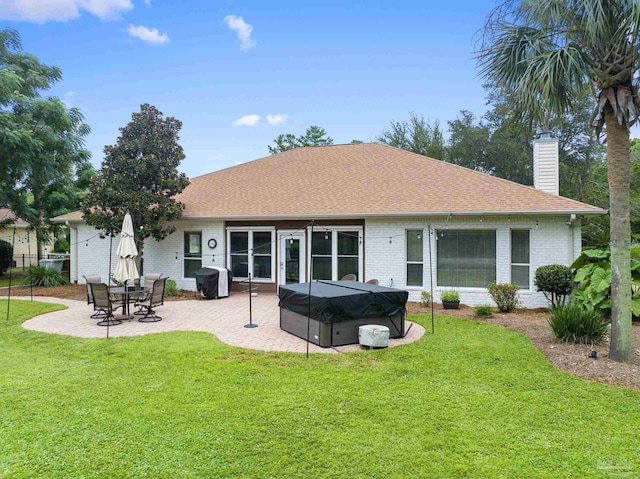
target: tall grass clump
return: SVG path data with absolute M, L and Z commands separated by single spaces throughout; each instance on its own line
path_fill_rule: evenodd
M 24 284 L 32 284 L 33 286 L 46 287 L 53 287 L 65 285 L 69 282 L 62 274 L 56 270 L 40 266 L 32 266 L 26 276 Z
M 575 302 L 572 302 L 567 305 L 555 307 L 551 311 L 547 319 L 552 332 L 557 339 L 567 343 L 594 344 L 600 343 L 604 338 L 608 329 L 608 320 L 602 312 L 594 309 L 585 309 Z

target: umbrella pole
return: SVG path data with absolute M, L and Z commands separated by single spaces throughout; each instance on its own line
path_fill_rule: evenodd
M 9 280 L 8 291 L 7 308 L 7 312 L 6 321 L 10 320 L 9 319 L 10 308 L 11 296 L 12 274 L 12 269 L 10 263 L 9 272 Z M 13 260 L 13 250 L 15 243 L 15 239 L 16 229 L 14 224 L 12 239 L 12 262 Z

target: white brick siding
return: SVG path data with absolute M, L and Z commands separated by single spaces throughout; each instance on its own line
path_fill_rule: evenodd
M 410 301 L 419 301 L 420 291 L 430 291 L 428 224 L 433 230 L 442 229 L 446 226 L 441 218 L 401 218 L 367 219 L 365 223 L 365 279 L 378 279 L 381 285 L 389 286 L 392 279 L 394 287 L 406 289 L 410 292 Z M 496 229 L 496 258 L 497 262 L 496 277 L 497 282 L 511 282 L 510 229 L 530 229 L 530 289 L 520 291 L 519 295 L 524 306 L 529 308 L 544 307 L 548 304 L 542 293 L 536 292 L 533 282 L 534 271 L 540 266 L 554 263 L 569 265 L 579 253 L 581 241 L 580 223 L 576 222 L 568 226 L 569 217 L 541 218 L 537 219 L 513 216 L 509 222 L 506 217 L 497 219 L 473 217 L 453 217 L 448 222 L 447 229 Z M 406 287 L 406 246 L 405 231 L 410 229 L 424 229 L 423 240 L 424 252 L 423 287 Z M 485 288 L 438 288 L 436 265 L 437 241 L 433 234 L 431 238 L 435 300 L 439 301 L 439 293 L 445 289 L 456 289 L 460 294 L 462 303 L 472 305 L 492 303 Z
M 207 266 L 224 266 L 224 250 L 225 238 L 223 232 L 223 221 L 203 221 L 179 221 L 175 223 L 177 230 L 162 241 L 158 242 L 151 238 L 146 239 L 143 251 L 144 261 L 143 267 L 145 272 L 155 272 L 162 273 L 177 282 L 179 288 L 184 289 L 195 290 L 195 278 L 184 278 L 183 269 L 184 247 L 184 231 L 202 231 L 203 252 L 202 265 Z M 91 227 L 84 224 L 79 224 L 77 232 L 78 240 L 73 240 L 76 235 L 72 227 L 72 249 L 71 254 L 72 262 L 72 279 L 84 284 L 83 275 L 94 274 L 99 274 L 106 284 L 109 273 L 109 254 L 110 238 L 102 239 L 96 236 L 97 231 Z M 110 271 L 114 271 L 117 261 L 116 250 L 120 239 L 116 235 L 113 240 L 112 266 Z M 217 241 L 216 249 L 209 249 L 207 242 L 212 238 Z M 77 252 L 77 275 L 74 265 Z
M 364 237 L 364 264 L 365 280 L 377 278 L 382 286 L 389 286 L 393 279 L 393 286 L 409 290 L 411 301 L 419 301 L 421 291 L 430 290 L 428 225 L 434 230 L 445 228 L 443 217 L 425 218 L 385 218 L 365 220 Z M 507 217 L 497 218 L 484 217 L 481 223 L 479 217 L 453 217 L 447 223 L 448 229 L 496 229 L 496 282 L 511 282 L 510 229 L 530 229 L 530 289 L 519 293 L 523 305 L 530 308 L 547 306 L 547 302 L 543 295 L 535 291 L 533 276 L 539 266 L 556 263 L 570 265 L 581 250 L 581 229 L 579 220 L 569 225 L 569 217 L 536 217 L 512 216 L 509 221 Z M 145 240 L 144 255 L 144 271 L 149 272 L 159 272 L 175 280 L 180 289 L 195 290 L 195 278 L 183 278 L 184 231 L 201 231 L 203 247 L 202 266 L 224 266 L 226 261 L 224 253 L 226 236 L 223 221 L 203 220 L 182 220 L 175 223 L 178 230 L 160 242 L 150 239 Z M 76 241 L 72 229 L 72 243 L 80 241 L 77 246 L 72 246 L 72 280 L 74 276 L 74 260 L 77 249 L 78 281 L 84 284 L 83 274 L 100 274 L 105 282 L 108 275 L 109 238 L 102 240 L 97 237 L 90 239 L 88 248 L 83 242 L 97 233 L 94 229 L 85 225 L 79 225 Z M 422 287 L 406 287 L 406 244 L 405 231 L 409 229 L 423 229 L 424 262 Z M 472 305 L 492 303 L 485 288 L 458 288 L 462 303 Z M 437 274 L 436 267 L 437 241 L 432 235 L 432 255 L 434 280 Z M 119 239 L 115 237 L 113 243 L 112 272 L 117 260 L 115 253 Z M 439 294 L 444 289 L 434 285 L 435 300 L 439 302 Z M 211 250 L 207 244 L 209 239 L 215 239 L 218 246 Z
M 182 220 L 174 223 L 178 230 L 160 242 L 150 238 L 145 241 L 144 254 L 144 271 L 149 272 L 157 272 L 174 279 L 180 289 L 195 290 L 196 286 L 195 278 L 184 278 L 184 231 L 194 232 L 202 231 L 202 266 L 225 266 L 225 260 L 224 254 L 225 248 L 224 222 L 220 221 L 194 220 L 188 221 Z M 216 249 L 210 249 L 208 245 L 209 239 L 215 239 L 217 243 Z

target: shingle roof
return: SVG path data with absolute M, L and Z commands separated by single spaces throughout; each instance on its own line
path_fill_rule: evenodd
M 580 202 L 543 192 L 539 190 L 448 163 L 377 143 L 299 148 L 193 178 L 190 185 L 176 198 L 186 205 L 183 217 L 255 218 L 262 217 L 350 217 L 444 214 L 559 213 L 600 214 L 603 210 Z M 82 216 L 77 212 L 58 219 L 78 219 Z
M 12 225 L 19 226 L 25 226 L 29 224 L 21 218 L 16 218 L 15 214 L 11 210 L 7 208 L 0 208 L 0 223 L 7 220 L 11 220 L 13 221 Z

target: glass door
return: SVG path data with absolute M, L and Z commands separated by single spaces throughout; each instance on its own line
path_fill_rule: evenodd
M 279 251 L 279 256 L 278 260 L 279 268 L 279 284 L 289 284 L 305 282 L 305 240 L 304 233 L 294 232 L 279 231 L 278 235 Z

